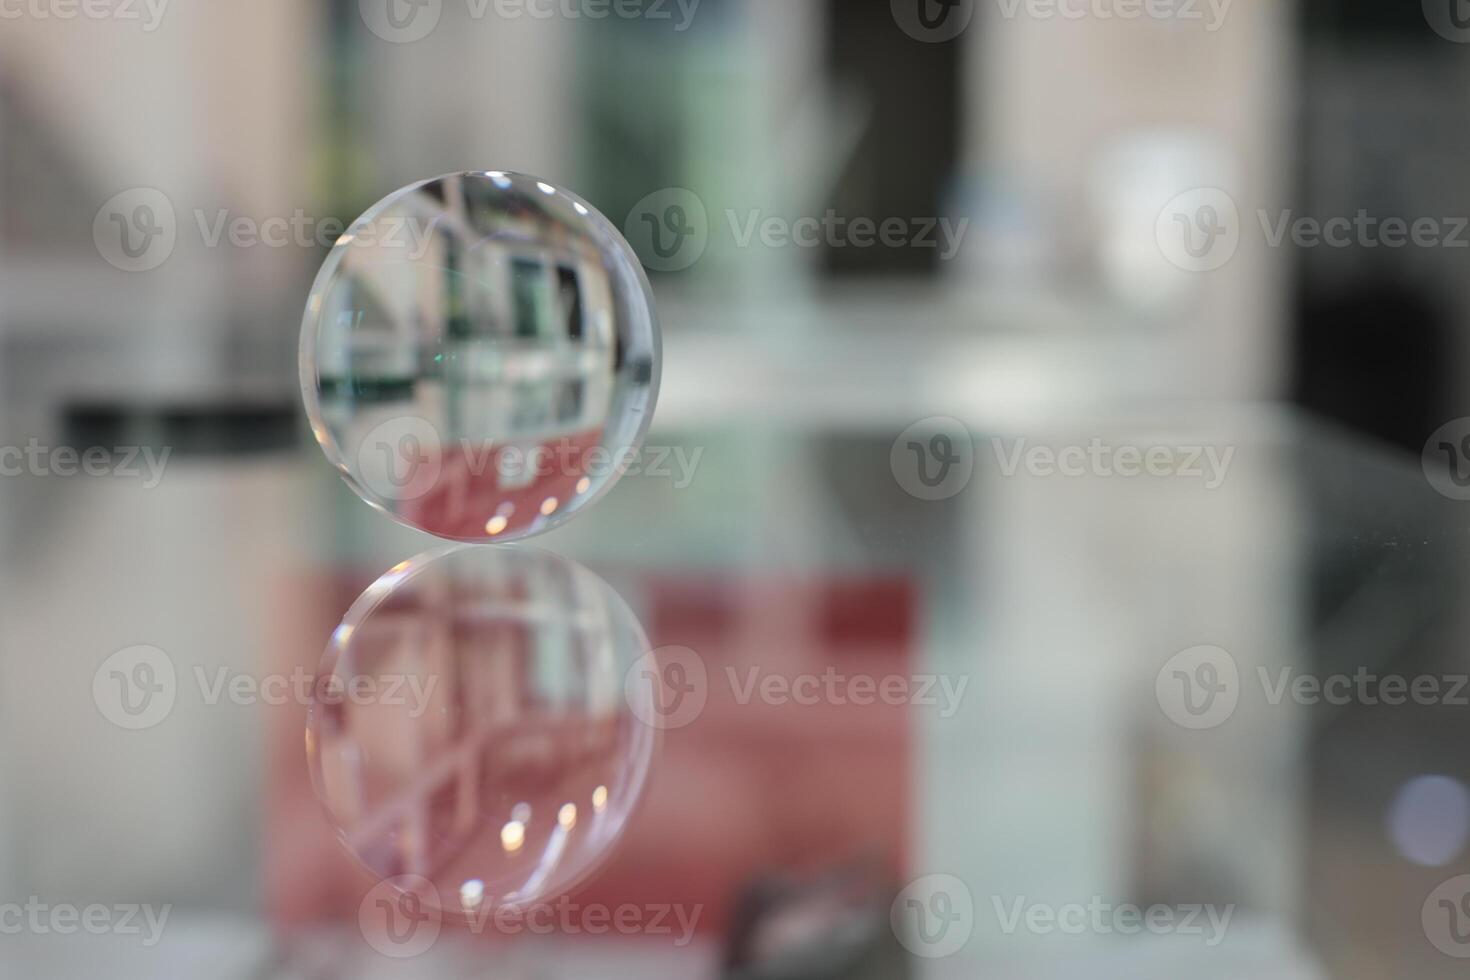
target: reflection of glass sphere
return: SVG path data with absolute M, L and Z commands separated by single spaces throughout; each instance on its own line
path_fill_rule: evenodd
M 475 542 L 519 539 L 560 524 L 606 490 L 634 463 L 657 397 L 660 341 L 649 286 L 633 250 L 610 222 L 578 197 L 532 177 L 493 172 L 447 175 L 402 189 L 372 207 L 338 240 L 316 277 L 303 320 L 300 372 L 306 408 L 319 444 L 361 497 L 404 523 L 446 538 Z
M 602 579 L 576 563 L 536 550 L 456 546 L 412 558 L 384 574 L 354 602 L 326 648 L 310 708 L 306 741 L 313 782 L 347 848 L 380 877 L 417 876 L 430 884 L 418 896 L 451 913 L 472 916 L 499 909 L 521 909 L 565 892 L 606 857 L 643 789 L 657 732 L 637 719 L 649 706 L 630 703 L 653 687 L 625 686 L 625 675 L 648 649 L 642 629 L 624 602 Z

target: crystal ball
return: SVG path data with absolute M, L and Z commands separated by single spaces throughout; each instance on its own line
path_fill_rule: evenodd
M 566 521 L 612 487 L 621 474 L 636 466 L 658 390 L 660 339 L 650 287 L 635 253 L 614 225 L 578 196 L 536 178 L 512 173 L 484 172 L 442 176 L 398 190 L 369 209 L 337 240 L 318 273 L 305 310 L 300 351 L 300 384 L 314 435 L 327 456 L 362 499 L 405 524 L 444 538 L 466 542 L 511 541 L 542 532 Z

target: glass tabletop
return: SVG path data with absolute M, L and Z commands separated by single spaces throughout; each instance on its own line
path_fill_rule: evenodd
M 7 661 L 4 837 L 5 875 L 38 900 L 135 903 L 141 938 L 27 931 L 14 962 L 46 975 L 105 962 L 120 976 L 207 968 L 238 976 L 1176 976 L 1451 976 L 1465 950 L 1466 879 L 1453 864 L 1470 829 L 1457 734 L 1467 697 L 1458 605 L 1466 511 L 1427 480 L 1421 461 L 1277 409 L 1214 415 L 1144 414 L 1010 431 L 952 419 L 899 429 L 655 424 L 638 462 L 591 514 L 509 552 L 480 618 L 515 613 L 512 632 L 450 632 L 449 650 L 493 645 L 525 672 L 447 675 L 457 722 L 431 732 L 404 714 L 363 716 L 330 778 L 362 781 L 349 822 L 397 828 L 364 845 L 312 786 L 310 727 L 324 658 L 364 589 L 389 595 L 365 660 L 423 664 L 445 605 L 409 602 L 392 569 L 437 545 L 363 506 L 312 449 L 229 459 L 177 459 L 162 484 L 78 480 L 17 489 L 28 516 L 4 602 L 19 656 Z M 524 811 L 462 782 L 554 768 L 567 704 L 590 705 L 588 670 L 601 648 L 618 653 L 609 710 L 652 732 L 638 785 L 584 786 L 569 817 L 553 787 Z M 381 884 L 389 872 L 438 874 L 466 847 L 485 861 L 546 855 L 547 840 L 598 827 L 599 799 L 627 809 L 585 860 L 587 874 L 520 907 L 476 877 L 421 907 Z M 409 846 L 431 816 L 458 812 L 454 846 Z M 607 604 L 624 603 L 637 641 L 608 641 Z M 482 741 L 486 685 L 513 702 Z M 630 677 L 649 677 L 653 700 L 638 710 Z M 525 555 L 564 570 L 529 575 Z M 562 574 L 591 585 L 569 600 Z M 416 825 L 398 781 L 412 778 Z

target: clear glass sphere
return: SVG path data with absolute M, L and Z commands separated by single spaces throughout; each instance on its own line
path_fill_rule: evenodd
M 408 525 L 448 539 L 472 542 L 516 540 L 549 529 L 586 507 L 633 464 L 654 409 L 659 379 L 659 336 L 651 292 L 636 255 L 613 224 L 579 197 L 532 177 L 491 171 L 443 176 L 399 190 L 369 209 L 337 241 L 316 278 L 304 315 L 300 361 L 302 394 L 315 436 L 327 455 L 362 499 Z
M 346 848 L 384 881 L 414 880 L 416 900 L 461 918 L 530 907 L 565 893 L 600 864 L 625 826 L 646 782 L 659 731 L 646 723 L 654 693 L 635 670 L 649 650 L 645 635 L 629 608 L 604 580 L 577 563 L 535 549 L 455 546 L 412 558 L 384 574 L 354 602 L 326 648 L 309 709 L 306 745 L 313 784 Z

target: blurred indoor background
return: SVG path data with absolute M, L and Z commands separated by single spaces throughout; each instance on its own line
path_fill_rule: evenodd
M 0 0 L 0 448 L 0 823 L 0 975 L 23 977 L 1177 977 L 1455 977 L 1470 953 L 1470 799 L 1463 678 L 1470 431 L 1470 182 L 1470 7 L 1457 0 L 527 0 Z M 307 777 L 303 704 L 206 703 L 192 679 L 311 671 L 351 600 L 382 571 L 436 543 L 369 510 L 323 460 L 303 417 L 295 357 L 310 281 L 342 227 L 393 189 L 445 172 L 521 171 L 577 191 L 625 231 L 649 271 L 664 335 L 662 389 L 648 445 L 668 451 L 670 474 L 631 473 L 595 508 L 534 543 L 586 564 L 613 584 L 656 646 L 690 647 L 709 668 L 709 704 L 698 720 L 664 733 L 641 804 L 605 867 L 574 894 L 581 903 L 699 910 L 693 935 L 444 935 L 423 954 L 395 960 L 364 939 L 358 910 L 375 881 L 341 850 Z M 833 664 L 856 676 L 936 677 L 967 686 L 954 708 L 742 703 L 725 668 L 819 675 Z M 110 655 L 139 644 L 168 652 L 182 687 L 166 720 L 129 731 L 100 711 L 93 681 Z M 1012 453 L 1100 444 L 1229 454 L 1218 479 L 1012 465 Z M 1238 703 L 1227 720 L 1182 725 L 1167 706 L 1171 657 L 1204 646 L 1228 651 Z M 1045 928 L 1023 910 L 1125 905 L 1231 911 L 1225 931 Z M 7 926 L 6 905 L 169 907 L 156 944 L 127 931 Z M 973 476 L 940 494 L 902 469 L 907 431 L 935 419 L 959 434 Z M 1360 692 L 1336 702 L 1271 693 L 1288 675 L 1435 678 L 1441 695 L 1396 705 Z M 952 949 L 906 932 L 901 914 L 910 895 L 965 934 Z M 108 454 L 97 475 L 66 464 L 61 449 Z

